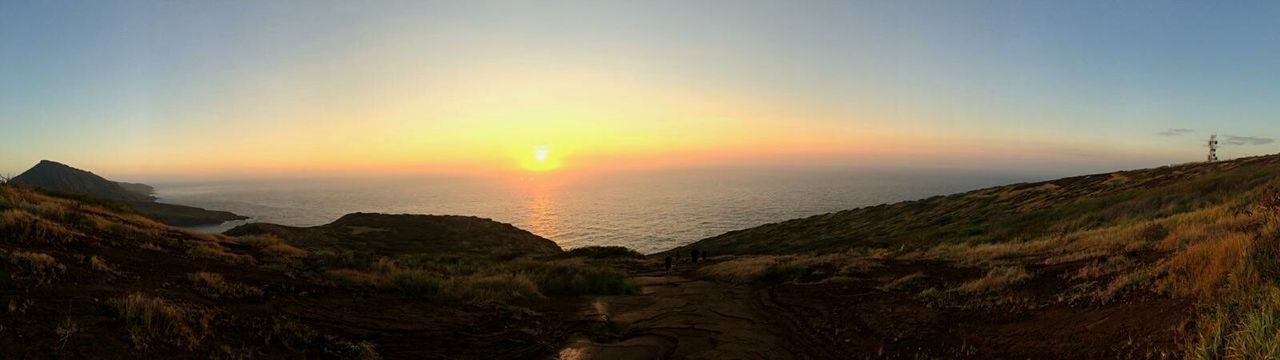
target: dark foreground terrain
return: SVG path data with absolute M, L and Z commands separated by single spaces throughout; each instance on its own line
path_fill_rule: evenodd
M 539 256 L 506 254 L 504 258 L 443 254 L 405 254 L 393 257 L 318 247 L 295 247 L 272 235 L 229 236 L 197 234 L 159 224 L 141 215 L 41 193 L 15 185 L 0 185 L 0 303 L 7 304 L 0 315 L 0 352 L 7 358 L 185 358 L 197 353 L 199 358 L 535 358 L 555 353 L 576 327 L 554 312 L 538 312 L 530 309 L 578 301 L 582 296 L 631 293 L 635 288 L 621 273 L 575 257 L 542 238 Z M 529 233 L 482 218 L 417 218 L 419 230 L 455 226 L 460 236 L 500 235 L 528 240 Z M 364 214 L 348 230 L 352 235 L 377 230 L 374 226 L 402 218 Z
M 1096 175 L 978 190 L 968 193 L 848 211 L 733 232 L 648 258 L 624 248 L 596 247 L 564 251 L 548 240 L 509 225 L 475 217 L 351 214 L 330 224 L 305 229 L 258 223 L 220 235 L 197 234 L 166 226 L 125 208 L 79 196 L 37 191 L 18 184 L 0 185 L 0 304 L 0 350 L 6 358 L 247 358 L 542 359 L 764 358 L 775 359 L 918 358 L 1271 358 L 1280 352 L 1280 285 L 1280 156 Z M 716 256 L 693 264 L 688 252 L 708 249 Z M 678 254 L 673 271 L 663 269 L 663 258 Z
M 698 265 L 684 264 L 671 274 L 660 271 L 636 272 L 633 277 L 642 286 L 640 294 L 597 297 L 581 305 L 579 320 L 609 321 L 609 331 L 577 336 L 559 354 L 563 358 L 640 359 L 663 358 L 780 358 L 813 359 L 942 357 L 947 358 L 1036 358 L 1052 354 L 1054 358 L 1158 358 L 1179 357 L 1178 349 L 1186 335 L 1194 310 L 1190 302 L 1171 299 L 1136 299 L 1106 304 L 1087 304 L 1062 301 L 1060 289 L 1071 287 L 1060 275 L 1066 274 L 1071 265 L 1043 269 L 1045 275 L 1005 294 L 1008 301 L 991 300 L 942 302 L 917 297 L 915 291 L 884 288 L 884 284 L 911 274 L 928 273 L 913 287 L 943 287 L 959 285 L 985 276 L 980 269 L 954 267 L 949 264 L 927 261 L 885 261 L 858 277 L 816 278 L 769 285 L 733 285 L 700 278 L 696 268 L 717 266 L 719 258 Z

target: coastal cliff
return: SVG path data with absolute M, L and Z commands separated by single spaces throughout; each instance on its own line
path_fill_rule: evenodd
M 69 194 L 88 196 L 107 201 L 117 202 L 139 213 L 169 225 L 184 226 L 214 225 L 229 221 L 249 219 L 231 212 L 210 210 L 195 207 L 157 202 L 153 194 L 155 188 L 144 184 L 117 182 L 109 180 L 90 172 L 49 160 L 43 160 L 29 170 L 11 179 L 12 184 L 29 186 L 48 191 Z

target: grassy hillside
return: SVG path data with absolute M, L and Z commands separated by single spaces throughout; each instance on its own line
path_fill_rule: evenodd
M 17 186 L 0 184 L 0 303 L 8 306 L 0 320 L 0 348 L 7 358 L 361 358 L 541 358 L 554 352 L 575 324 L 531 309 L 575 301 L 577 295 L 631 293 L 635 286 L 606 262 L 566 256 L 551 244 L 556 259 L 535 258 L 535 253 L 512 255 L 502 261 L 455 252 L 386 256 L 359 253 L 311 244 L 304 249 L 269 234 L 234 236 L 197 234 L 170 227 L 133 213 L 82 197 L 61 197 Z M 506 224 L 517 237 L 525 233 Z M 477 223 L 478 228 L 503 227 Z
M 153 200 L 150 195 L 129 190 L 126 185 L 108 180 L 95 174 L 68 166 L 54 161 L 42 160 L 35 166 L 12 179 L 13 183 L 33 186 L 53 191 L 91 195 L 106 199 L 121 201 L 137 201 L 144 202 Z M 131 188 L 138 189 L 133 185 L 127 185 Z
M 1265 156 L 1213 163 L 1199 163 L 1067 178 L 1051 181 L 995 187 L 959 194 L 856 209 L 781 222 L 728 233 L 699 241 L 680 249 L 697 248 L 717 254 L 787 254 L 813 252 L 838 252 L 852 249 L 885 248 L 921 249 L 944 244 L 970 244 L 1024 241 L 1166 217 L 1225 204 L 1264 185 L 1280 173 L 1280 156 Z
M 508 224 L 501 223 L 487 219 L 465 216 L 418 215 L 400 215 L 355 213 L 346 215 L 329 224 L 312 227 L 293 227 L 261 223 L 242 225 L 227 231 L 228 235 L 240 236 L 245 235 L 270 234 L 282 238 L 293 244 L 310 249 L 336 249 L 377 254 L 383 256 L 413 254 L 468 254 L 497 258 L 527 255 L 555 255 L 561 253 L 561 249 L 554 242 Z
M 795 304 L 799 326 L 819 335 L 853 331 L 867 336 L 860 348 L 847 341 L 830 341 L 851 354 L 876 349 L 900 355 L 1023 357 L 1050 350 L 1062 357 L 1220 358 L 1275 358 L 1280 351 L 1280 311 L 1275 307 L 1280 295 L 1280 156 L 1267 156 L 1208 164 L 1191 164 L 989 188 L 967 193 L 821 215 L 724 234 L 689 246 L 722 255 L 698 271 L 705 278 L 764 287 L 774 293 L 774 302 Z M 883 320 L 874 314 L 893 313 Z
M 546 358 L 572 340 L 577 348 L 635 357 L 656 354 L 736 358 L 747 339 L 767 339 L 754 355 L 769 358 L 859 358 L 873 353 L 889 358 L 1098 358 L 1275 358 L 1280 346 L 1280 220 L 1280 157 L 1270 156 L 1210 164 L 1193 164 L 990 188 L 962 194 L 840 212 L 730 233 L 692 245 L 714 256 L 698 264 L 681 257 L 670 272 L 659 262 L 619 247 L 561 250 L 549 241 L 509 225 L 472 217 L 353 214 L 327 225 L 302 229 L 261 223 L 222 235 L 195 234 L 166 226 L 105 201 L 0 184 L 0 302 L 9 304 L 0 322 L 0 347 L 10 357 L 142 357 L 283 358 Z
M 33 187 L 48 193 L 66 197 L 77 197 L 81 200 L 98 203 L 112 202 L 163 223 L 176 226 L 192 226 L 218 224 L 228 221 L 248 219 L 230 212 L 208 210 L 194 207 L 156 202 L 153 196 L 154 188 L 144 184 L 116 182 L 108 180 L 93 173 L 48 160 L 43 160 L 35 166 L 11 180 L 12 184 Z

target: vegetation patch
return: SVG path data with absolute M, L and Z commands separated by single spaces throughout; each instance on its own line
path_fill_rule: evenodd
M 306 251 L 290 245 L 273 235 L 265 234 L 263 235 L 251 235 L 234 238 L 234 242 L 250 249 L 256 253 L 265 255 L 276 258 L 290 258 L 301 257 L 307 255 Z
M 0 210 L 0 232 L 5 240 L 26 243 L 65 243 L 71 241 L 77 233 L 61 224 L 38 217 L 25 210 L 19 209 Z
M 410 258 L 407 266 L 388 258 L 381 258 L 376 262 L 357 267 L 364 269 L 330 269 L 325 272 L 326 277 L 343 286 L 367 286 L 398 291 L 406 296 L 439 301 L 458 301 L 476 303 L 540 298 L 547 296 L 609 295 L 633 293 L 639 288 L 619 271 L 575 261 L 550 261 L 520 260 L 503 263 L 480 261 L 459 261 L 452 263 L 435 263 L 433 267 L 421 267 L 412 265 L 423 260 Z
M 59 346 L 59 348 L 65 347 L 70 340 L 80 332 L 79 324 L 69 317 L 63 321 L 55 328 L 55 332 Z
M 236 254 L 228 252 L 216 243 L 198 243 L 189 248 L 187 253 L 191 258 L 212 260 L 224 262 L 231 264 L 242 265 L 249 265 L 255 263 L 254 258 L 247 255 Z
M 121 298 L 112 300 L 111 304 L 117 317 L 124 321 L 130 337 L 136 347 L 142 349 L 149 347 L 154 342 L 159 341 L 190 349 L 195 348 L 208 333 L 212 316 L 207 312 L 190 307 L 170 302 L 160 298 L 147 296 L 140 293 L 134 293 Z
M 917 272 L 896 279 L 881 287 L 886 290 L 904 290 L 915 289 L 921 287 L 927 279 L 927 276 L 922 272 Z
M 42 253 L 22 251 L 14 251 L 5 254 L 11 264 L 13 264 L 18 270 L 11 275 L 15 280 L 32 283 L 36 285 L 48 283 L 54 280 L 66 270 L 65 266 L 59 263 L 56 259 L 49 255 Z
M 969 294 L 983 294 L 1006 289 L 1010 286 L 1022 283 L 1032 278 L 1032 275 L 1024 268 L 1020 266 L 1008 266 L 991 269 L 981 278 L 964 283 L 954 289 L 957 292 Z
M 818 255 L 774 255 L 726 256 L 721 260 L 702 267 L 698 270 L 698 274 L 715 280 L 741 284 L 752 283 L 772 283 L 801 280 L 818 281 L 837 276 L 852 276 L 866 273 L 882 266 L 883 262 L 894 255 L 879 249 L 857 249 L 834 254 Z
M 637 292 L 639 287 L 632 282 L 620 271 L 573 261 L 536 261 L 526 260 L 507 265 L 504 270 L 525 276 L 536 285 L 541 293 L 550 296 L 610 295 L 628 294 Z
M 1231 265 L 1226 274 L 1228 281 L 1220 282 L 1221 286 L 1215 298 L 1206 300 L 1213 306 L 1202 314 L 1197 322 L 1198 335 L 1195 341 L 1187 350 L 1187 357 L 1198 359 L 1255 359 L 1274 358 L 1280 355 L 1280 310 L 1276 305 L 1280 300 L 1280 285 L 1276 283 L 1275 262 L 1276 247 L 1280 247 L 1280 188 L 1271 187 L 1257 197 L 1257 201 L 1246 212 L 1252 221 L 1253 237 L 1244 239 L 1236 238 L 1221 241 L 1221 245 L 1213 247 L 1223 250 L 1220 257 L 1237 256 L 1234 260 L 1223 259 L 1197 262 L 1192 262 L 1213 269 Z M 1241 254 L 1235 243 L 1251 239 Z
M 188 279 L 195 285 L 197 290 L 206 296 L 217 299 L 223 299 L 236 300 L 250 298 L 261 298 L 263 295 L 263 291 L 256 287 L 238 283 L 227 281 L 219 274 L 206 272 L 188 273 Z
M 114 273 L 114 269 L 110 266 L 107 263 L 104 259 L 98 256 L 90 256 L 88 259 L 91 268 L 97 271 L 105 272 L 110 273 Z
M 1134 262 L 1125 256 L 1121 255 L 1106 258 L 1102 260 L 1095 260 L 1088 265 L 1081 267 L 1072 275 L 1072 279 L 1095 279 L 1111 275 L 1131 268 L 1135 266 Z
M 644 255 L 628 248 L 620 246 L 588 246 L 572 249 L 567 251 L 559 257 L 568 258 L 610 259 L 644 259 Z

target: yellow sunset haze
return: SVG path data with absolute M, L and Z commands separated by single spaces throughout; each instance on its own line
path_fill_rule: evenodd
M 529 171 L 542 172 L 554 170 L 560 167 L 561 161 L 559 154 L 553 153 L 551 147 L 547 145 L 540 145 L 533 148 L 532 152 L 522 160 L 521 168 Z

